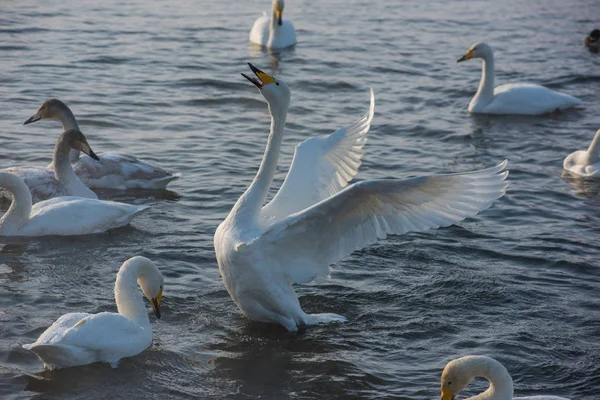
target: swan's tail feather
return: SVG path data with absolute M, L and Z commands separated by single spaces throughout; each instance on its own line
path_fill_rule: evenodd
M 57 368 L 82 365 L 95 361 L 96 357 L 95 352 L 75 346 L 55 345 L 46 345 L 24 344 L 22 347 L 33 352 L 35 354 L 42 360 L 46 368 L 51 370 Z

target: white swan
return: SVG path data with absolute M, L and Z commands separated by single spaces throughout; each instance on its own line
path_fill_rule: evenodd
M 459 392 L 473 381 L 477 377 L 482 377 L 486 379 L 490 382 L 490 387 L 484 392 L 474 397 L 465 400 L 563 400 L 570 400 L 563 397 L 543 395 L 539 396 L 513 397 L 513 382 L 510 375 L 504 366 L 497 361 L 491 358 L 483 356 L 467 356 L 453 360 L 448 363 L 443 371 L 441 381 L 441 400 L 454 400 Z
M 580 105 L 581 101 L 575 97 L 560 93 L 554 91 L 539 85 L 520 83 L 502 85 L 494 88 L 494 57 L 492 47 L 485 43 L 475 43 L 457 63 L 474 58 L 483 58 L 482 76 L 478 90 L 476 94 L 469 104 L 468 111 L 472 113 L 536 115 L 553 112 Z
M 598 130 L 595 135 L 588 149 L 576 151 L 566 157 L 563 164 L 564 169 L 574 174 L 585 177 L 595 177 L 600 176 L 600 130 Z
M 181 174 L 173 174 L 159 167 L 140 160 L 131 155 L 116 153 L 106 153 L 100 156 L 99 162 L 86 157 L 80 158 L 79 150 L 73 150 L 69 156 L 76 174 L 88 187 L 99 189 L 103 188 L 114 189 L 132 189 L 136 188 L 147 189 L 163 189 L 172 181 L 180 178 Z M 61 122 L 64 130 L 79 129 L 78 124 L 71 110 L 61 101 L 57 99 L 51 99 L 44 102 L 35 114 L 23 123 L 26 125 L 44 119 L 55 119 Z
M 138 214 L 149 207 L 145 206 L 136 206 L 122 203 L 77 197 L 59 197 L 40 202 L 32 206 L 31 195 L 29 189 L 20 177 L 6 172 L 0 172 L 0 187 L 9 191 L 13 199 L 8 211 L 0 219 L 0 236 L 8 236 L 83 235 L 103 232 L 110 229 L 126 225 Z
M 296 45 L 296 35 L 294 27 L 290 21 L 282 18 L 284 4 L 284 0 L 273 0 L 272 7 L 271 18 L 265 13 L 255 21 L 250 34 L 250 42 L 262 46 L 272 49 L 281 49 Z
M 152 345 L 152 329 L 146 308 L 137 288 L 136 282 L 152 306 L 157 318 L 160 318 L 160 304 L 162 297 L 164 280 L 161 273 L 151 260 L 136 255 L 123 263 L 117 275 L 114 292 L 118 313 L 104 312 L 96 314 L 80 313 L 71 313 L 63 315 L 41 334 L 35 343 L 21 346 L 35 353 L 49 370 L 84 365 L 96 362 L 105 362 L 116 368 L 120 359 L 136 355 Z
M 55 145 L 53 156 L 53 169 L 46 168 L 12 167 L 1 170 L 3 172 L 8 172 L 17 175 L 23 179 L 31 191 L 33 204 L 54 197 L 65 196 L 73 196 L 97 199 L 96 193 L 89 189 L 76 175 L 69 161 L 69 153 L 74 149 L 81 151 L 89 155 L 91 159 L 98 160 L 98 158 L 91 148 L 82 132 L 76 129 L 71 129 L 62 133 L 59 137 Z
M 263 207 L 276 170 L 291 91 L 284 82 L 266 74 L 250 64 L 259 80 L 243 75 L 257 86 L 268 103 L 271 116 L 271 128 L 265 153 L 257 174 L 250 186 L 235 204 L 227 217 L 216 230 L 214 244 L 220 271 L 228 292 L 243 314 L 253 320 L 280 324 L 290 331 L 296 331 L 300 326 L 346 320 L 342 316 L 331 314 L 307 315 L 302 309 L 292 284 L 310 282 L 317 276 L 327 276 L 330 265 L 387 235 L 418 231 L 450 225 L 489 207 L 494 200 L 502 196 L 507 186 L 505 162 L 493 168 L 470 173 L 424 177 L 402 180 L 386 179 L 363 181 L 344 188 L 357 172 L 374 112 L 374 100 L 372 91 L 369 112 L 356 122 L 329 135 L 314 137 L 303 142 L 297 147 L 289 172 L 279 191 L 270 203 Z

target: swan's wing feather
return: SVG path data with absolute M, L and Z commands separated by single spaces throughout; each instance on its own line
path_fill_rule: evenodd
M 413 178 L 404 180 L 369 180 L 354 184 L 335 195 L 305 210 L 290 216 L 270 227 L 254 242 L 265 256 L 273 259 L 273 264 L 283 265 L 289 280 L 296 283 L 309 282 L 318 275 L 327 275 L 329 266 L 355 251 L 391 234 L 401 234 L 448 226 L 484 210 L 505 193 L 508 183 L 506 179 L 509 171 L 504 171 L 507 161 L 494 167 L 474 172 Z
M 62 316 L 58 319 L 47 329 L 39 336 L 35 343 L 28 345 L 29 347 L 40 344 L 54 344 L 59 342 L 63 338 L 66 331 L 83 319 L 90 316 L 92 314 L 84 313 L 69 313 Z
M 524 83 L 514 83 L 499 86 L 495 88 L 493 101 L 485 108 L 486 112 L 494 113 L 531 114 L 541 114 L 580 105 L 581 101 L 575 97 L 562 93 L 557 92 L 543 86 L 539 85 Z
M 54 176 L 53 169 L 45 168 L 15 167 L 3 169 L 2 172 L 8 172 L 21 177 L 30 190 L 32 197 L 32 202 L 34 203 L 54 197 L 67 195 L 67 190 Z M 9 196 L 8 194 L 4 196 Z
M 269 32 L 270 18 L 264 11 L 263 15 L 257 18 L 251 30 L 249 38 L 251 42 L 260 45 L 266 45 L 268 41 L 269 36 Z
M 280 189 L 272 200 L 261 211 L 261 215 L 268 226 L 292 214 L 307 208 L 329 197 L 343 189 L 356 174 L 360 166 L 370 126 L 374 113 L 374 94 L 371 88 L 371 97 L 369 111 L 353 124 L 337 130 L 327 136 L 317 136 L 304 141 L 297 146 L 290 169 Z

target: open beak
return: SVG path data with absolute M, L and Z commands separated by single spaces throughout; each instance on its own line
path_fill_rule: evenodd
M 466 52 L 464 56 L 457 60 L 457 63 L 471 59 L 473 54 L 473 50 L 470 50 Z
M 157 318 L 158 319 L 162 318 L 161 317 L 160 308 L 160 304 L 162 297 L 162 287 L 157 297 L 152 299 L 151 302 L 151 304 Z
M 97 161 L 101 160 L 99 158 L 93 151 L 89 145 L 90 144 L 84 143 L 81 148 L 81 152 L 82 151 L 93 159 Z
M 42 118 L 39 115 L 39 113 L 37 113 L 31 117 L 24 122 L 23 125 L 25 125 L 39 121 Z
M 278 25 L 281 26 L 282 24 L 282 14 L 283 10 L 276 10 L 275 12 L 276 14 Z
M 275 82 L 275 79 L 271 76 L 265 73 L 250 63 L 248 63 L 249 67 L 258 79 L 249 76 L 243 73 L 241 75 L 243 76 L 255 85 L 257 88 L 262 89 L 266 85 Z

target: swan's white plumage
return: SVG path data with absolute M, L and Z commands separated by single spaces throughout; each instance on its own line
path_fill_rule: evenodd
M 471 397 L 464 400 L 570 400 L 563 397 L 548 395 L 542 395 L 519 397 L 513 397 L 514 391 L 512 378 L 506 368 L 498 361 L 489 357 L 483 356 L 466 356 L 450 361 L 445 367 L 442 373 L 441 382 L 441 400 L 451 400 L 455 399 L 462 389 L 467 386 L 477 377 L 482 377 L 486 379 L 490 382 L 490 387 L 485 391 L 474 397 Z
M 581 150 L 573 152 L 566 157 L 563 163 L 564 169 L 576 175 L 584 177 L 600 177 L 600 130 L 598 130 L 595 135 L 590 145 L 587 150 Z
M 296 44 L 296 35 L 294 26 L 288 19 L 282 19 L 282 25 L 277 24 L 276 10 L 280 7 L 283 12 L 283 0 L 273 0 L 271 18 L 265 13 L 256 20 L 250 32 L 249 42 L 272 49 L 281 49 L 290 47 Z
M 554 91 L 539 85 L 524 83 L 506 84 L 494 88 L 495 77 L 494 64 L 494 56 L 492 47 L 485 43 L 475 43 L 458 62 L 465 61 L 474 58 L 483 58 L 482 76 L 478 90 L 468 106 L 468 111 L 472 113 L 536 115 L 554 112 L 581 105 L 581 101 L 572 96 Z
M 78 313 L 71 313 L 63 315 L 56 321 L 32 344 L 24 344 L 23 348 L 33 351 L 44 363 L 47 368 L 53 369 L 90 364 L 96 362 L 107 362 L 116 367 L 120 359 L 138 354 L 152 345 L 152 330 L 144 304 L 137 288 L 136 280 L 140 285 L 145 296 L 150 300 L 158 316 L 160 316 L 158 309 L 162 296 L 163 278 L 161 273 L 151 261 L 143 257 L 133 257 L 125 262 L 120 268 L 115 285 L 115 299 L 120 313 L 103 312 L 98 314 Z
M 374 108 L 373 95 L 368 113 L 357 122 L 328 136 L 311 139 L 297 149 L 290 171 L 280 191 L 269 205 L 263 207 L 277 165 L 290 96 L 288 85 L 249 65 L 260 81 L 247 76 L 261 91 L 268 103 L 271 116 L 271 130 L 264 155 L 256 177 L 215 232 L 214 244 L 220 271 L 227 290 L 238 307 L 249 319 L 280 324 L 290 331 L 296 331 L 300 326 L 346 320 L 337 314 L 305 314 L 300 305 L 292 284 L 310 282 L 317 276 L 326 275 L 330 266 L 355 250 L 364 247 L 389 234 L 398 234 L 450 225 L 489 207 L 494 200 L 502 196 L 506 189 L 506 162 L 490 169 L 470 173 L 417 178 L 405 180 L 376 180 L 360 182 L 343 189 L 358 169 Z
M 271 225 L 289 215 L 307 208 L 331 196 L 343 189 L 356 174 L 361 164 L 361 159 L 364 154 L 364 146 L 367 141 L 367 136 L 374 113 L 374 94 L 371 88 L 371 97 L 369 110 L 363 117 L 347 127 L 341 128 L 326 136 L 317 136 L 306 140 L 297 146 L 289 171 L 281 187 L 272 201 L 262 208 L 261 213 L 265 226 Z

